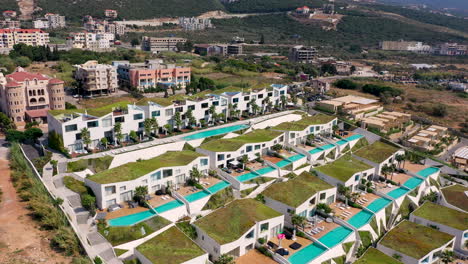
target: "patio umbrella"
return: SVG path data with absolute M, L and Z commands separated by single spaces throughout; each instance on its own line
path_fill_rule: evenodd
M 279 242 L 278 248 L 281 248 L 281 242 L 283 238 L 284 240 L 285 236 L 283 233 L 279 233 L 278 235 L 277 233 L 277 237 Z
M 232 161 L 228 163 L 232 164 L 231 165 L 237 166 L 241 163 L 239 161 L 235 160 Z
M 296 229 L 294 229 L 293 232 L 292 240 L 295 241 L 296 241 L 297 237 L 296 239 Z

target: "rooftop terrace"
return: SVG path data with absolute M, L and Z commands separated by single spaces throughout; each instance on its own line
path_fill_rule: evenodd
M 282 132 L 270 130 L 263 129 L 259 129 L 233 138 L 225 139 L 214 140 L 207 143 L 201 145 L 200 148 L 215 152 L 221 152 L 236 151 L 244 145 L 250 143 L 258 143 L 271 141 L 282 134 Z
M 197 257 L 201 256 L 206 253 L 201 248 L 175 227 L 172 227 L 167 230 L 137 247 L 136 249 L 154 264 L 175 264 L 182 263 Z
M 372 144 L 364 147 L 353 153 L 355 154 L 355 155 L 376 163 L 380 163 L 384 161 L 390 157 L 392 155 L 400 149 L 389 144 L 384 143 L 380 141 L 377 141 Z
M 302 131 L 311 125 L 325 124 L 330 122 L 336 118 L 336 117 L 323 114 L 316 114 L 318 115 L 310 116 L 306 116 L 304 115 L 302 119 L 297 121 L 289 122 L 282 123 L 274 127 L 272 128 L 276 130 L 297 131 Z
M 191 151 L 170 151 L 148 160 L 132 162 L 89 176 L 88 179 L 97 183 L 104 184 L 111 183 L 134 180 L 160 168 L 178 166 L 183 166 L 204 155 Z
M 370 247 L 365 253 L 365 254 L 360 257 L 354 264 L 403 264 L 403 263 L 393 258 L 374 248 Z
M 450 241 L 454 237 L 450 235 L 432 228 L 421 225 L 405 220 L 387 233 L 380 242 L 381 245 L 402 253 L 413 258 L 420 259 L 433 250 L 442 246 Z
M 372 168 L 372 167 L 361 161 L 354 158 L 351 155 L 347 154 L 340 158 L 326 165 L 315 168 L 318 171 L 343 182 L 345 182 L 351 178 L 355 174 L 362 171 L 367 170 Z
M 212 238 L 220 244 L 224 244 L 232 242 L 238 239 L 258 222 L 281 216 L 281 214 L 261 203 L 252 199 L 240 199 L 232 202 L 225 207 L 221 208 L 198 220 L 194 224 L 203 230 Z
M 412 214 L 419 217 L 435 222 L 454 228 L 460 230 L 464 230 L 468 229 L 468 213 L 464 213 L 460 211 L 443 206 L 429 202 L 425 202 L 422 206 L 415 210 Z
M 456 184 L 449 187 L 443 188 L 441 189 L 445 199 L 447 200 L 447 202 L 465 211 L 468 211 L 468 197 L 465 192 L 467 192 L 468 188 L 461 185 Z
M 133 104 L 129 101 L 120 101 L 122 102 L 118 102 L 100 107 L 96 108 L 82 109 L 77 109 L 55 110 L 50 110 L 49 113 L 53 116 L 57 116 L 65 114 L 82 113 L 83 115 L 86 111 L 88 115 L 89 115 L 97 117 L 101 117 L 112 112 L 114 110 L 112 109 L 123 108 L 127 108 L 129 104 Z
M 273 184 L 263 192 L 264 196 L 268 197 L 275 200 L 283 203 L 292 207 L 296 207 L 307 201 L 310 197 L 323 190 L 333 188 L 333 186 L 327 183 L 319 178 L 308 172 L 304 172 L 296 177 L 283 183 L 281 182 Z

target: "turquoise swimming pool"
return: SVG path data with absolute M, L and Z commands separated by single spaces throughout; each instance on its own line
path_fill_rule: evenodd
M 178 200 L 174 200 L 172 201 L 162 205 L 155 208 L 154 208 L 156 212 L 160 214 L 165 212 L 176 208 L 184 205 L 185 204 Z
M 347 222 L 354 227 L 358 229 L 368 223 L 374 215 L 371 213 L 365 210 L 363 210 L 358 213 L 350 218 Z
M 255 172 L 261 175 L 263 175 L 276 170 L 276 168 L 274 168 L 269 166 L 269 167 L 262 168 L 256 171 Z
M 335 143 L 339 145 L 343 145 L 349 142 L 346 140 L 340 140 Z
M 404 186 L 410 188 L 408 189 L 413 189 L 420 185 L 423 181 L 424 180 L 414 177 L 413 177 L 409 179 L 402 185 Z
M 255 178 L 260 177 L 260 175 L 253 172 L 249 172 L 249 173 L 244 174 L 237 177 L 237 180 L 241 181 L 239 182 L 244 182 Z
M 317 243 L 312 243 L 292 255 L 291 256 L 288 260 L 291 264 L 306 264 L 308 263 L 328 250 L 327 249 Z
M 416 173 L 418 175 L 426 178 L 435 173 L 439 171 L 439 169 L 434 167 L 428 167 L 430 168 L 426 168 Z
M 392 203 L 392 201 L 388 199 L 384 198 L 379 198 L 374 201 L 366 207 L 368 209 L 375 213 L 376 213 L 382 209 L 384 208 L 391 203 Z
M 307 152 L 311 153 L 309 154 L 314 154 L 319 153 L 325 150 L 321 148 L 315 148 Z
M 351 141 L 362 138 L 364 136 L 359 134 L 355 134 L 347 138 L 345 138 L 345 140 L 350 141 Z
M 331 248 L 339 244 L 340 243 L 349 236 L 353 232 L 351 229 L 341 226 L 330 231 L 319 239 L 320 242 L 329 248 Z
M 291 161 L 293 162 L 301 159 L 305 157 L 305 155 L 299 154 L 292 156 L 287 159 Z
M 204 190 L 201 191 L 198 191 L 200 192 L 190 194 L 184 197 L 189 203 L 192 202 L 196 201 L 203 198 L 211 195 L 212 194 Z
M 247 125 L 241 124 L 243 125 L 237 125 L 210 130 L 197 133 L 184 137 L 182 138 L 185 140 L 193 140 L 200 139 L 208 137 L 215 136 L 228 133 L 231 132 L 240 130 L 250 127 Z
M 386 194 L 389 196 L 395 199 L 398 199 L 399 198 L 408 192 L 410 191 L 404 188 L 400 187 L 396 189 L 391 191 L 388 193 Z
M 220 182 L 208 188 L 207 187 L 208 191 L 209 191 L 213 194 L 218 192 L 218 191 L 222 190 L 227 187 L 231 184 L 225 181 L 221 181 L 223 182 Z
M 335 145 L 331 144 L 326 144 L 328 145 L 324 145 L 320 147 L 321 149 L 326 150 L 330 149 L 335 147 Z
M 276 163 L 276 165 L 280 168 L 284 167 L 292 163 L 291 161 L 287 160 L 282 160 Z

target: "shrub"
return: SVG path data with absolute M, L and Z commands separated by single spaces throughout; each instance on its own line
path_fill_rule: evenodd
M 335 82 L 334 85 L 335 86 L 342 89 L 348 89 L 355 90 L 359 88 L 359 85 L 351 80 L 347 79 L 342 79 Z
M 182 231 L 189 237 L 193 240 L 196 240 L 198 235 L 196 230 L 195 227 L 190 224 L 190 222 L 186 221 L 177 223 L 176 222 L 176 226 Z

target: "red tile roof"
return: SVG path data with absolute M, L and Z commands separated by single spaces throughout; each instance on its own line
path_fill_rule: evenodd
M 5 33 L 11 33 L 15 32 L 24 33 L 46 33 L 42 30 L 38 29 L 0 29 L 0 33 L 4 34 Z
M 14 13 L 17 11 L 7 10 L 5 11 L 2 12 L 4 13 Z
M 46 117 L 47 115 L 47 111 L 49 110 L 45 109 L 41 109 L 37 110 L 32 110 L 26 111 L 26 113 L 29 117 L 33 118 L 42 117 Z
M 8 83 L 7 81 L 6 87 L 18 87 L 22 85 L 14 81 L 9 81 Z
M 52 84 L 61 84 L 65 82 L 61 80 L 56 78 L 54 78 L 50 80 L 49 83 Z
M 5 76 L 17 82 L 24 82 L 26 79 L 31 80 L 35 79 L 42 80 L 48 80 L 50 79 L 40 74 L 25 72 L 15 72 L 13 73 Z

